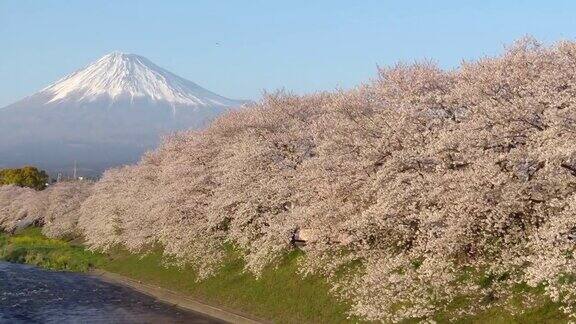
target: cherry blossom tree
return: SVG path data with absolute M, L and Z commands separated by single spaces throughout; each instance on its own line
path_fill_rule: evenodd
M 501 55 L 464 63 L 457 69 L 446 72 L 429 62 L 380 69 L 376 79 L 350 90 L 299 96 L 284 92 L 267 94 L 263 100 L 249 108 L 228 113 L 203 130 L 183 132 L 167 137 L 159 149 L 146 155 L 138 164 L 109 170 L 94 186 L 48 188 L 44 194 L 10 186 L 0 187 L 0 227 L 12 231 L 26 216 L 46 222 L 45 234 L 53 236 L 81 233 L 89 247 L 103 251 L 119 245 L 139 254 L 160 247 L 171 262 L 196 265 L 201 278 L 211 275 L 223 261 L 226 245 L 235 246 L 246 259 L 246 270 L 258 275 L 295 246 L 295 238 L 305 239 L 302 273 L 322 273 L 334 284 L 334 291 L 352 302 L 351 313 L 370 320 L 395 322 L 410 318 L 427 319 L 444 310 L 455 318 L 496 305 L 507 305 L 517 284 L 542 287 L 551 299 L 560 303 L 567 313 L 576 316 L 576 286 L 573 282 L 576 229 L 576 43 L 564 41 L 548 48 L 531 39 L 522 39 Z M 475 309 L 454 308 L 454 301 L 468 299 Z M 533 300 L 527 290 L 524 301 L 528 307 Z M 355 264 L 356 270 L 335 276 Z

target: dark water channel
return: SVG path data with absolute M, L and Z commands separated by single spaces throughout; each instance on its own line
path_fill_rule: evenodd
M 0 323 L 181 323 L 223 323 L 217 320 L 198 314 L 180 309 L 158 301 L 153 298 L 126 287 L 111 284 L 94 277 L 82 274 L 48 271 L 25 265 L 0 262 Z

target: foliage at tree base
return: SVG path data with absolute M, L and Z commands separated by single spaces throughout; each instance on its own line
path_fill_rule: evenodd
M 318 276 L 301 277 L 298 273 L 299 259 L 305 256 L 297 251 L 284 256 L 278 266 L 266 268 L 259 280 L 244 270 L 244 260 L 232 249 L 228 249 L 228 256 L 224 266 L 212 277 L 200 281 L 194 268 L 169 266 L 159 250 L 141 255 L 134 254 L 118 247 L 106 255 L 86 251 L 82 246 L 65 241 L 47 238 L 43 236 L 38 228 L 32 228 L 12 236 L 0 233 L 0 260 L 19 263 L 24 263 L 54 270 L 74 271 L 83 272 L 95 267 L 186 294 L 202 301 L 240 311 L 263 318 L 272 319 L 277 323 L 359 323 L 364 321 L 346 315 L 349 309 L 349 303 L 333 298 L 325 279 Z M 506 307 L 492 307 L 477 315 L 464 317 L 456 321 L 450 321 L 456 323 L 565 323 L 569 319 L 560 309 L 560 305 L 552 302 L 540 291 L 537 296 L 539 300 L 536 307 L 525 310 L 520 314 L 511 314 Z M 439 314 L 433 319 L 439 323 L 449 322 L 449 315 Z M 515 292 L 518 300 L 525 291 L 521 289 Z M 404 323 L 415 323 L 421 320 L 405 320 Z M 456 305 L 461 308 L 474 305 Z
M 17 263 L 23 263 L 53 270 L 65 271 L 84 272 L 96 266 L 103 260 L 101 255 L 85 250 L 82 246 L 56 239 L 51 239 L 41 235 L 41 228 L 29 228 L 14 236 L 9 236 L 0 232 L 0 260 Z
M 45 238 L 38 227 L 10 236 L 0 233 L 0 260 L 30 264 L 54 270 L 77 271 L 83 272 L 95 267 L 186 294 L 200 300 L 263 318 L 274 319 L 278 323 L 318 323 L 323 322 L 336 323 L 349 322 L 346 313 L 349 307 L 346 303 L 338 300 L 329 293 L 330 288 L 326 280 L 318 276 L 301 277 L 298 273 L 298 260 L 303 254 L 296 252 L 286 255 L 278 267 L 266 269 L 259 279 L 244 270 L 244 262 L 240 256 L 230 248 L 227 252 L 228 257 L 225 264 L 215 276 L 200 281 L 196 271 L 190 267 L 182 268 L 168 265 L 160 250 L 141 255 L 133 254 L 121 248 L 116 248 L 106 254 L 93 253 L 80 246 L 61 240 Z

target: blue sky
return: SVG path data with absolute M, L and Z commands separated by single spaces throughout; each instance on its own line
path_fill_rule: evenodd
M 483 0 L 385 1 L 292 0 L 288 1 L 171 1 L 126 0 L 118 1 L 0 0 L 0 108 L 38 90 L 67 74 L 114 50 L 144 55 L 159 65 L 222 95 L 234 98 L 258 99 L 263 91 L 283 88 L 298 93 L 349 87 L 374 77 L 377 65 L 385 66 L 401 61 L 432 59 L 445 68 L 454 68 L 462 61 L 500 53 L 504 46 L 527 34 L 547 43 L 576 37 L 576 1 Z

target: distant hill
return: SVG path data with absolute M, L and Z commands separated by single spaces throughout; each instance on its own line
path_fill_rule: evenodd
M 248 101 L 227 99 L 159 67 L 142 56 L 114 52 L 79 70 L 36 93 L 0 110 L 0 168 L 32 164 L 52 172 L 65 172 L 71 170 L 75 160 L 84 174 L 99 174 L 104 168 L 136 161 L 142 153 L 156 146 L 162 134 L 184 129 L 200 127 L 227 110 L 242 106 Z

